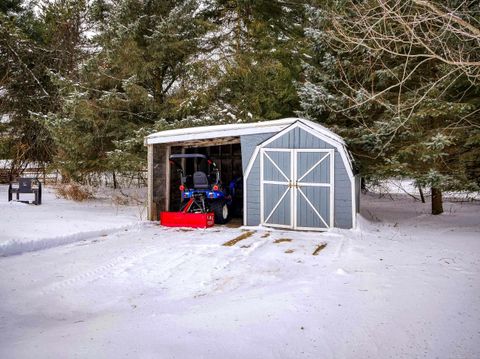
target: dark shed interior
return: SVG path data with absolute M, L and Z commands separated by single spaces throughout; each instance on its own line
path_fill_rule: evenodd
M 243 187 L 243 178 L 242 163 L 241 146 L 238 139 L 226 144 L 216 144 L 212 141 L 210 145 L 207 142 L 200 145 L 194 143 L 176 144 L 170 147 L 170 154 L 176 154 L 187 153 L 185 154 L 197 153 L 207 155 L 216 165 L 220 173 L 222 185 L 227 188 L 232 180 L 239 181 L 239 185 Z M 166 178 L 170 177 L 169 196 L 169 211 L 178 211 L 181 203 L 181 193 L 179 189 L 180 185 L 180 175 L 174 165 L 170 163 L 170 175 Z M 182 160 L 182 166 L 187 174 L 199 170 L 209 172 L 205 161 Z M 237 212 L 237 216 L 242 214 Z M 243 193 L 240 194 L 243 198 Z M 243 204 L 243 200 L 240 202 Z

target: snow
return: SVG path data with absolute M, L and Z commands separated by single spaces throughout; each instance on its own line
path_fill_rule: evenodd
M 10 122 L 11 118 L 9 117 L 12 115 L 8 114 L 1 114 L 0 117 L 0 123 L 1 123 L 5 124 Z M 0 97 L 2 97 L 1 95 L 0 93 Z
M 242 234 L 245 229 L 217 226 L 207 230 L 167 229 L 151 223 L 53 248 L 0 258 L 0 358 L 49 358 L 68 357 L 143 358 L 480 358 L 480 207 L 478 203 L 445 203 L 445 214 L 438 216 L 427 214 L 430 206 L 401 195 L 385 196 L 369 195 L 362 198 L 362 213 L 357 230 L 335 230 L 325 233 L 317 233 L 256 229 L 252 236 L 228 248 L 221 244 Z M 62 208 L 86 208 L 75 217 L 90 216 L 91 228 L 109 221 L 117 223 L 114 209 L 101 203 L 75 204 L 50 197 L 50 211 L 35 212 L 41 207 L 1 204 L 0 225 L 9 227 L 18 208 L 29 208 L 29 213 L 62 226 L 57 233 L 69 229 L 57 216 Z M 22 225 L 20 231 L 32 238 L 44 227 L 32 221 Z M 311 255 L 321 243 L 328 245 L 315 256 Z
M 420 200 L 420 196 L 419 191 L 414 180 L 406 178 L 399 178 L 395 179 L 385 180 L 374 185 L 369 185 L 368 187 L 370 191 L 384 195 L 395 194 L 407 194 Z M 442 196 L 451 200 L 452 201 L 459 201 L 480 200 L 480 192 L 466 192 L 443 192 Z M 431 196 L 430 188 L 423 188 L 423 191 L 426 198 Z
M 44 164 L 40 162 L 29 162 L 23 167 L 26 169 L 34 169 L 43 168 L 44 166 Z M 0 168 L 5 169 L 9 169 L 12 165 L 12 163 L 13 161 L 9 159 L 0 159 Z M 1 184 L 0 186 L 1 188 Z
M 204 126 L 167 130 L 150 134 L 145 139 L 145 144 L 153 144 L 173 142 L 179 142 L 199 139 L 207 139 L 219 137 L 225 137 L 228 131 L 228 136 L 234 136 L 263 133 L 279 132 L 292 125 L 297 122 L 299 122 L 306 126 L 315 130 L 324 135 L 335 144 L 345 144 L 343 139 L 333 132 L 320 124 L 301 118 L 285 118 L 281 119 L 240 124 L 232 124 Z
M 114 206 L 110 201 L 100 200 L 77 203 L 56 197 L 53 189 L 47 187 L 43 188 L 42 205 L 37 206 L 24 204 L 20 202 L 8 202 L 8 186 L 0 184 L 0 256 L 16 254 L 43 249 L 94 237 L 104 236 L 119 231 L 139 226 L 140 209 L 132 206 Z M 21 194 L 19 199 L 33 201 L 34 194 Z

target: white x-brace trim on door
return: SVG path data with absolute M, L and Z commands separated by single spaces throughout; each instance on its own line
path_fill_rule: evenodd
M 260 202 L 261 221 L 262 225 L 269 226 L 299 229 L 314 230 L 324 230 L 333 227 L 334 221 L 334 149 L 278 149 L 262 148 L 260 151 Z M 329 223 L 326 221 L 301 189 L 302 186 L 319 187 L 329 187 L 329 205 L 330 209 L 329 216 Z M 297 209 L 298 192 L 301 196 L 311 208 L 315 214 L 325 226 L 325 228 L 303 227 L 298 226 Z M 264 207 L 265 203 L 264 192 L 264 184 L 271 184 L 284 185 L 288 186 L 278 201 L 265 218 Z M 290 191 L 291 199 L 291 216 L 290 225 L 267 223 L 268 221 Z M 323 161 L 330 157 L 330 174 L 328 182 L 302 182 L 302 180 L 324 162 Z M 318 153 L 326 153 L 315 164 L 299 177 L 297 163 L 299 153 Z M 285 174 L 266 152 L 289 152 L 291 164 L 290 169 L 290 174 Z M 264 170 L 265 158 L 273 165 L 286 180 L 286 182 L 282 181 L 273 181 L 264 179 Z
M 292 150 L 288 149 L 278 149 L 262 148 L 260 151 L 260 211 L 261 223 L 266 226 L 270 226 L 286 228 L 293 228 L 293 216 L 290 220 L 290 225 L 280 224 L 269 224 L 268 221 L 287 195 L 290 193 L 291 206 L 293 206 L 293 192 L 291 186 L 291 179 L 293 175 L 293 157 Z M 271 184 L 288 186 L 285 191 L 269 213 L 265 217 L 264 184 Z M 271 157 L 266 152 L 283 152 L 290 153 L 290 174 L 285 174 L 279 167 Z M 287 181 L 280 181 L 264 180 L 264 171 L 265 157 L 276 168 L 285 179 Z
M 299 153 L 326 153 L 302 175 L 297 179 L 295 181 L 296 185 L 295 198 L 295 205 L 294 210 L 296 211 L 298 192 L 311 208 L 315 214 L 325 226 L 325 228 L 302 227 L 298 225 L 298 218 L 296 212 L 294 225 L 296 229 L 315 230 L 323 230 L 331 228 L 334 226 L 334 158 L 335 150 L 331 149 L 299 149 L 294 150 L 295 164 L 295 168 L 294 172 L 296 177 L 298 177 L 297 161 Z M 329 222 L 326 221 L 303 191 L 301 187 L 325 187 L 329 188 Z M 324 162 L 329 157 L 329 169 L 330 175 L 327 182 L 303 182 L 302 180 Z

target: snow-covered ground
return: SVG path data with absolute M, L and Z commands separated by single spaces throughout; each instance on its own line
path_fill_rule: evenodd
M 336 230 L 324 233 L 254 230 L 251 236 L 229 247 L 222 244 L 246 232 L 241 228 L 216 227 L 206 230 L 165 229 L 155 224 L 143 224 L 124 230 L 53 248 L 0 258 L 0 358 L 279 358 L 480 358 L 480 207 L 478 203 L 445 203 L 446 214 L 436 216 L 428 215 L 429 205 L 415 202 L 410 197 L 383 198 L 363 196 L 361 217 L 358 230 Z M 115 214 L 114 208 L 94 207 L 92 203 L 79 217 L 89 214 L 99 222 Z M 18 207 L 1 205 L 0 226 L 8 225 Z M 35 237 L 27 223 L 19 231 Z M 50 225 L 60 222 L 53 210 Z M 327 244 L 317 255 L 311 255 L 321 244 Z M 35 228 L 41 229 L 43 222 L 39 222 Z
M 16 254 L 24 252 L 47 248 L 88 238 L 96 237 L 138 226 L 139 220 L 143 213 L 143 207 L 137 206 L 122 206 L 113 204 L 111 200 L 106 199 L 89 201 L 76 203 L 68 200 L 57 198 L 53 189 L 48 187 L 44 188 L 42 199 L 43 204 L 38 206 L 30 205 L 13 201 L 8 203 L 8 185 L 0 185 L 0 256 Z M 19 199 L 33 201 L 34 194 L 22 194 Z
M 414 180 L 408 179 L 401 179 L 391 178 L 393 179 L 383 181 L 373 184 L 368 184 L 367 186 L 370 192 L 377 193 L 381 195 L 400 194 L 405 194 L 420 201 L 420 195 L 418 187 L 416 185 Z M 443 198 L 456 202 L 461 201 L 480 200 L 480 192 L 443 192 Z M 430 188 L 423 188 L 423 192 L 426 199 L 431 196 Z

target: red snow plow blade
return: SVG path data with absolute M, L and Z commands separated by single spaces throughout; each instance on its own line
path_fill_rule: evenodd
M 202 213 L 187 213 L 194 199 L 192 199 L 182 212 L 160 212 L 160 224 L 164 226 L 171 227 L 181 227 L 202 228 L 206 228 L 214 226 L 214 212 Z
M 214 213 L 195 213 L 173 212 L 160 212 L 160 224 L 164 226 L 173 227 L 181 227 L 202 228 L 206 228 L 214 226 Z

